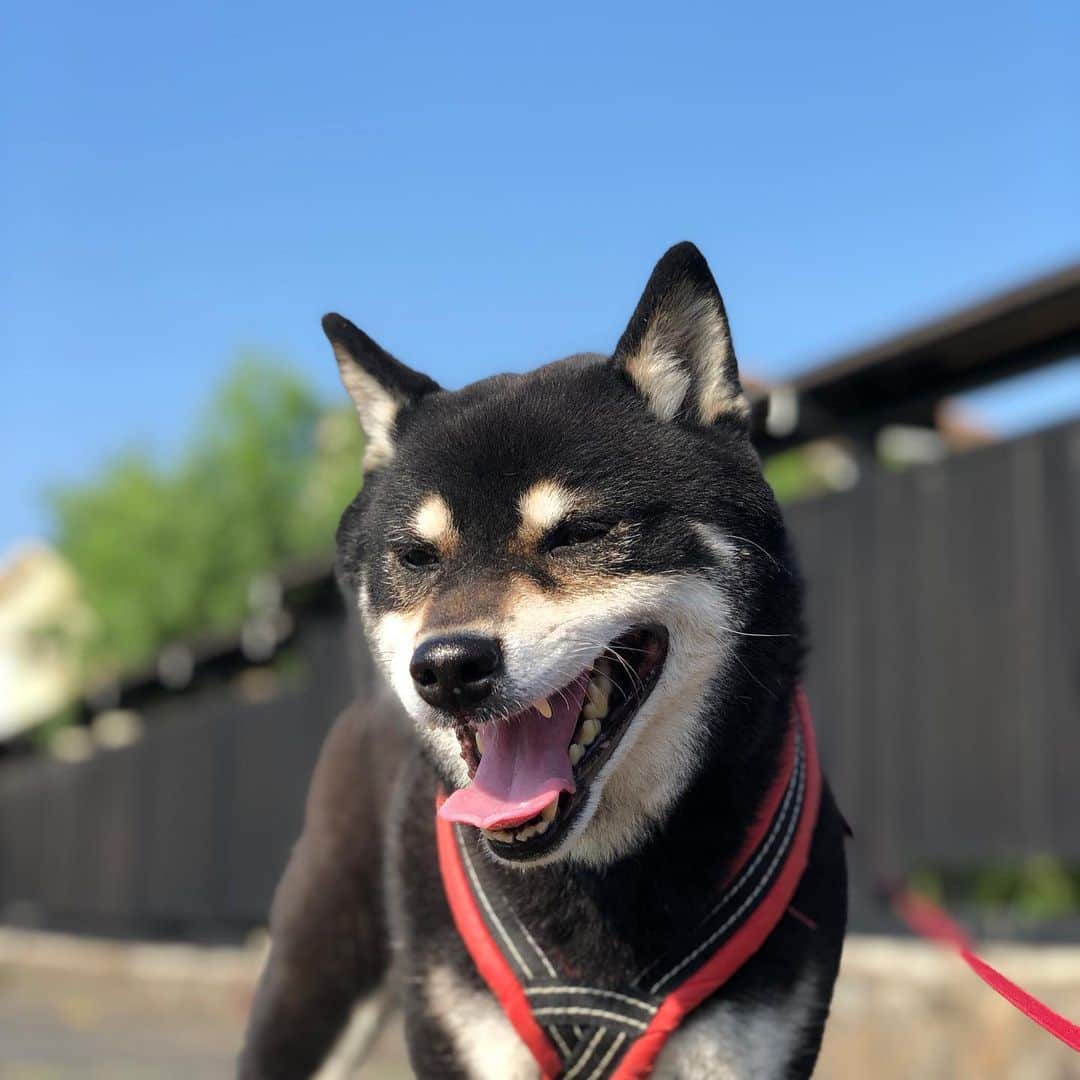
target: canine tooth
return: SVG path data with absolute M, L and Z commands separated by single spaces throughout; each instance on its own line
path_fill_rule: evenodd
M 569 748 L 569 759 L 572 766 L 576 766 L 584 755 L 585 749 L 579 742 L 573 742 Z
M 533 827 L 535 835 L 541 835 L 545 833 L 549 827 L 550 821 L 546 820 L 542 820 Z
M 595 718 L 586 718 L 583 722 L 579 738 L 581 743 L 586 746 L 590 745 L 597 737 L 601 729 L 599 721 Z
M 593 702 L 589 701 L 583 707 L 581 715 L 587 720 L 594 720 L 606 715 L 606 710 L 601 713 Z
M 606 684 L 603 684 L 596 680 L 591 680 L 588 685 L 586 690 L 589 702 L 594 708 L 597 716 L 602 717 L 607 714 L 609 703 L 609 692 Z
M 552 821 L 556 816 L 558 812 L 558 800 L 557 800 L 550 803 L 541 810 L 540 814 L 543 821 L 548 822 Z
M 475 742 L 478 753 L 483 754 L 484 750 L 481 734 L 478 730 L 475 735 Z
M 552 715 L 552 711 L 549 703 L 546 697 L 542 697 L 534 701 L 532 705 L 543 717 L 550 719 Z

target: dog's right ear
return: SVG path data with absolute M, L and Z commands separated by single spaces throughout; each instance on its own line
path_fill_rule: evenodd
M 363 468 L 367 471 L 383 466 L 393 458 L 395 431 L 400 415 L 424 396 L 440 389 L 436 382 L 401 363 L 348 320 L 334 312 L 323 317 L 322 327 L 333 348 L 342 382 L 355 405 L 366 442 Z

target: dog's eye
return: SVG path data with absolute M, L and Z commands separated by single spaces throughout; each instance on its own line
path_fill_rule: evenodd
M 581 521 L 577 522 L 566 522 L 559 526 L 548 536 L 545 547 L 549 554 L 559 554 L 568 552 L 572 548 L 583 546 L 602 539 L 610 533 L 612 525 L 600 522 Z
M 401 562 L 412 569 L 423 569 L 433 565 L 439 561 L 439 556 L 435 549 L 427 545 L 415 545 L 399 551 L 398 556 Z

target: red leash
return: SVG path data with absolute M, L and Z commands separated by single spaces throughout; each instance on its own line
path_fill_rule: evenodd
M 954 948 L 973 971 L 990 987 L 1045 1030 L 1059 1039 L 1076 1052 L 1080 1054 L 1080 1026 L 1071 1022 L 1022 989 L 977 955 L 973 950 L 972 943 L 965 931 L 934 903 L 902 887 L 889 893 L 892 909 L 915 933 L 924 938 Z

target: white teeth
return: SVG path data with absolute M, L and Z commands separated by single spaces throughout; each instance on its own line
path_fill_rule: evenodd
M 572 766 L 576 766 L 584 755 L 585 749 L 579 742 L 573 742 L 569 748 L 569 759 Z
M 550 719 L 552 715 L 552 710 L 546 697 L 541 697 L 532 703 L 532 707 L 538 711 L 544 717 Z
M 584 708 L 589 709 L 591 705 L 595 716 L 601 718 L 607 714 L 609 703 L 609 691 L 607 682 L 594 679 L 589 682 L 586 690 L 590 703 Z
M 480 734 L 478 730 L 475 735 L 475 740 L 476 746 L 478 753 L 482 755 L 484 750 L 482 739 Z
M 581 732 L 579 736 L 579 741 L 585 746 L 591 745 L 599 735 L 601 728 L 599 720 L 592 718 L 585 718 L 582 723 Z
M 556 800 L 543 808 L 538 819 L 529 824 L 515 830 L 482 830 L 483 834 L 490 840 L 497 841 L 503 843 L 524 842 L 547 831 L 558 812 L 558 801 Z

